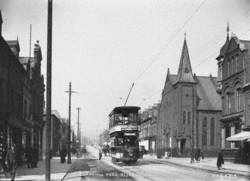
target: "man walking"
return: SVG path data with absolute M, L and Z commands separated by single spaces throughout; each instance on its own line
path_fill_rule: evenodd
M 222 164 L 224 164 L 224 160 L 223 155 L 221 151 L 218 152 L 217 163 L 217 167 L 219 171 L 222 167 Z

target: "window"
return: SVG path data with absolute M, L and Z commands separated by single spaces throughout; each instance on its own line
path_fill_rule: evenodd
M 202 144 L 203 146 L 207 145 L 207 119 L 205 116 L 202 123 Z
M 232 111 L 232 99 L 233 97 L 230 92 L 227 92 L 226 95 L 225 103 L 226 105 L 226 114 L 230 114 Z
M 185 124 L 186 120 L 186 111 L 184 111 L 183 114 L 183 124 Z
M 238 67 L 237 69 L 238 63 L 238 55 L 236 55 L 235 58 L 235 71 L 237 74 L 238 71 Z
M 192 123 L 191 122 L 191 112 L 189 110 L 188 115 L 188 124 Z
M 240 110 L 240 103 L 241 105 L 240 98 L 240 90 L 239 87 L 236 91 L 236 109 L 238 113 Z
M 211 118 L 210 127 L 210 145 L 214 145 L 214 140 L 215 126 L 215 119 L 213 118 Z

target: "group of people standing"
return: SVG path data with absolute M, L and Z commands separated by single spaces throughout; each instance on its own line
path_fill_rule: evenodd
M 0 167 L 1 167 L 6 178 L 8 177 L 8 172 L 10 175 L 11 181 L 14 181 L 17 167 L 18 167 L 18 163 L 17 154 L 18 154 L 16 146 L 13 142 L 8 148 L 5 156 L 1 155 L 0 158 Z M 24 156 L 26 159 L 26 163 L 28 168 L 36 168 L 39 158 L 39 154 L 38 149 L 37 149 L 33 147 L 27 147 L 24 151 Z

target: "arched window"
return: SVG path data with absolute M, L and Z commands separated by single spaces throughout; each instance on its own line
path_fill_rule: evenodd
M 225 96 L 225 113 L 228 114 L 230 113 L 230 106 L 231 108 L 230 101 L 230 96 L 228 92 L 227 92 Z
M 183 124 L 185 124 L 186 120 L 186 111 L 183 111 Z
M 236 55 L 235 58 L 235 71 L 237 74 L 238 70 L 238 55 Z
M 214 139 L 215 135 L 214 137 L 215 131 L 215 119 L 213 118 L 211 118 L 210 125 L 210 145 L 214 145 Z
M 203 146 L 207 145 L 207 119 L 205 116 L 202 122 L 202 144 Z
M 240 108 L 241 103 L 240 96 L 240 89 L 238 89 L 240 88 L 236 89 L 236 109 L 238 113 L 241 109 Z

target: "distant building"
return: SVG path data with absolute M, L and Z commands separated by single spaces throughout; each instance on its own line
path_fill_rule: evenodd
M 50 149 L 53 156 L 58 156 L 61 148 L 60 146 L 63 144 L 61 144 L 62 138 L 62 119 L 58 111 L 56 110 L 52 110 L 51 115 L 51 123 L 50 121 L 51 130 L 50 134 L 51 138 L 50 145 Z M 47 140 L 46 139 L 46 129 L 44 129 L 43 132 L 43 140 Z M 43 152 L 43 154 L 44 156 L 46 152 L 45 151 L 46 147 L 45 146 L 46 142 L 44 141 Z M 46 115 L 44 115 L 44 120 L 46 120 Z
M 171 152 L 175 156 L 190 156 L 190 153 L 198 148 L 203 150 L 206 155 L 215 155 L 220 145 L 220 126 L 219 121 L 221 117 L 221 100 L 219 95 L 216 91 L 217 87 L 217 78 L 210 76 L 196 76 L 192 71 L 187 44 L 185 37 L 177 75 L 171 74 L 168 68 L 167 76 L 164 87 L 162 92 L 162 96 L 157 127 L 157 137 L 156 148 L 158 157 L 163 156 L 165 152 Z
M 156 148 L 157 122 L 159 112 L 159 108 L 160 104 L 156 104 L 150 108 L 146 109 L 145 110 L 141 112 L 140 124 L 140 128 L 139 139 L 140 140 L 139 144 L 144 146 L 146 150 L 150 153 L 155 153 Z
M 103 131 L 99 136 L 99 144 L 102 145 L 105 143 L 108 143 L 109 141 L 109 137 L 110 139 L 109 134 L 109 129 L 108 131 L 107 129 Z
M 221 47 L 219 56 L 217 57 L 218 65 L 218 84 L 219 82 L 218 91 L 221 95 L 222 103 L 222 108 L 221 129 L 221 147 L 226 156 L 239 161 L 239 159 L 244 162 L 247 160 L 245 152 L 250 152 L 250 143 L 245 141 L 229 142 L 225 139 L 244 130 L 250 131 L 250 40 L 243 40 L 239 39 L 236 35 L 229 36 L 229 27 L 227 27 L 227 35 L 226 40 L 223 46 Z M 240 150 L 243 150 L 241 155 Z

